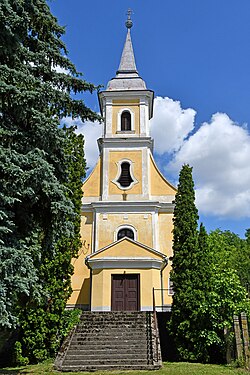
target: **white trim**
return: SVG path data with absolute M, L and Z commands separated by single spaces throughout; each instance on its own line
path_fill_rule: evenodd
M 106 98 L 105 108 L 107 108 L 104 110 L 105 114 L 105 124 L 104 137 L 107 137 L 112 136 L 112 110 L 113 112 L 112 103 L 112 99 L 110 98 Z
M 121 116 L 123 112 L 129 112 L 131 116 L 131 129 L 129 130 L 134 131 L 135 131 L 135 123 L 134 118 L 135 116 L 133 111 L 129 108 L 125 107 L 126 108 L 123 108 L 118 112 L 117 117 L 117 131 L 119 132 L 123 131 L 121 129 Z
M 100 214 L 99 212 L 95 212 L 95 220 L 94 218 L 95 222 L 95 243 L 94 252 L 96 252 L 99 247 L 99 240 L 98 242 L 99 234 L 99 224 Z
M 118 226 L 115 231 L 114 234 L 114 242 L 117 241 L 117 237 L 118 233 L 121 229 L 123 229 L 127 228 L 133 231 L 134 235 L 134 240 L 137 241 L 137 231 L 135 227 L 129 224 L 125 224 Z
M 150 137 L 135 137 L 133 133 L 132 136 L 126 137 L 130 134 L 123 133 L 125 134 L 120 134 L 119 137 L 107 138 L 99 138 L 97 141 L 100 153 L 104 148 L 110 149 L 109 150 L 113 149 L 122 150 L 129 150 L 137 148 L 145 147 L 150 149 L 152 152 L 153 148 L 153 139 Z M 129 141 L 127 143 L 123 140 L 129 137 Z
M 168 279 L 168 294 L 169 296 L 173 296 L 174 295 L 173 284 L 171 286 L 171 283 L 173 283 L 171 280 L 170 276 Z M 169 291 L 172 290 L 172 293 Z
M 158 222 L 158 212 L 154 212 L 152 215 L 152 222 L 153 238 L 153 246 L 158 252 L 159 250 L 159 239 Z
M 96 247 L 96 240 L 95 242 L 96 234 L 96 213 L 94 210 L 93 214 L 93 218 L 92 231 L 92 237 L 91 252 L 94 253 L 96 248 L 95 245 Z
M 153 311 L 153 306 L 141 306 L 140 311 Z
M 162 265 L 164 262 L 163 258 L 162 260 L 148 257 L 105 257 L 97 259 L 88 259 L 88 265 L 92 270 L 97 269 L 151 269 L 155 269 L 162 270 Z
M 98 95 L 100 104 L 100 108 L 102 112 L 105 105 L 105 99 L 116 99 L 120 98 L 124 99 L 129 98 L 135 99 L 139 99 L 143 98 L 143 100 L 147 101 L 147 106 L 149 109 L 149 115 L 148 113 L 149 120 L 152 116 L 153 112 L 153 103 L 154 93 L 152 90 L 146 89 L 144 90 L 121 90 L 107 91 L 109 90 L 99 92 Z
M 133 213 L 151 213 L 156 212 L 173 213 L 174 205 L 171 203 L 155 201 L 148 201 L 143 201 L 99 201 L 88 203 L 82 205 L 82 212 L 90 212 L 94 210 L 100 213 L 128 213 L 126 212 Z
M 104 201 L 108 199 L 109 179 L 109 154 L 108 149 L 103 148 L 101 168 L 102 181 L 102 185 L 101 187 L 102 191 L 101 192 L 102 198 Z
M 107 312 L 111 311 L 111 306 L 94 306 L 96 307 L 91 307 L 91 311 L 95 312 L 104 311 L 104 312 L 107 311 Z
M 143 197 L 148 199 L 149 197 L 149 168 L 148 159 L 147 148 L 143 148 L 142 153 L 142 195 Z
M 133 165 L 134 163 L 129 159 L 123 159 L 117 162 L 116 163 L 118 169 L 117 174 L 114 180 L 112 180 L 112 184 L 113 182 L 119 189 L 123 190 L 127 190 L 131 189 L 134 185 L 138 183 L 138 181 L 135 177 L 134 174 Z M 130 165 L 130 173 L 131 177 L 133 180 L 129 186 L 127 187 L 122 187 L 118 181 L 119 177 L 120 178 L 122 171 L 121 165 L 124 163 L 129 163 Z

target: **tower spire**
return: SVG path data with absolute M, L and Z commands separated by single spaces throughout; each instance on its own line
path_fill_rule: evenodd
M 108 84 L 107 90 L 145 90 L 146 88 L 145 83 L 139 75 L 136 66 L 133 48 L 132 43 L 130 30 L 133 25 L 131 18 L 132 10 L 128 8 L 127 15 L 127 19 L 125 23 L 127 30 L 127 34 L 122 54 L 118 70 L 117 70 L 115 78 L 111 79 Z
M 132 43 L 130 31 L 133 25 L 133 23 L 131 19 L 132 10 L 128 8 L 127 15 L 127 19 L 125 23 L 125 24 L 127 28 L 127 34 L 121 58 L 119 67 L 117 73 L 118 74 L 124 72 L 129 73 L 127 72 L 133 73 L 137 73 L 138 76 L 138 74 L 135 62 L 135 60 Z

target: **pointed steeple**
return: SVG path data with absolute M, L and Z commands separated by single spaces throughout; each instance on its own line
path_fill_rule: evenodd
M 117 74 L 124 72 L 129 73 L 127 72 L 133 73 L 137 73 L 138 76 L 138 73 L 136 67 L 133 49 L 130 31 L 128 28 L 127 35 L 123 50 L 119 67 Z
M 130 30 L 133 25 L 131 18 L 131 10 L 129 9 L 127 13 L 128 17 L 125 24 L 127 28 L 127 34 L 118 70 L 116 73 L 116 77 L 110 80 L 107 86 L 107 90 L 113 91 L 118 90 L 116 91 L 125 90 L 146 90 L 146 84 L 139 75 L 136 66 L 135 60 L 132 43 Z

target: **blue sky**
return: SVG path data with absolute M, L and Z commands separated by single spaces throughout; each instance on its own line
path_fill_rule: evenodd
M 155 104 L 155 118 L 152 123 L 152 134 L 155 139 L 155 158 L 161 170 L 170 181 L 176 183 L 180 166 L 185 162 L 192 164 L 197 192 L 197 202 L 201 219 L 208 230 L 219 228 L 233 231 L 243 237 L 246 228 L 249 228 L 250 202 L 250 142 L 249 128 L 250 117 L 250 0 L 211 0 L 207 1 L 195 0 L 129 0 L 95 0 L 91 1 L 73 0 L 55 0 L 49 3 L 52 12 L 58 19 L 60 24 L 66 26 L 66 34 L 64 38 L 71 59 L 87 81 L 106 86 L 107 82 L 114 76 L 119 64 L 120 57 L 126 34 L 125 22 L 127 8 L 133 9 L 133 20 L 132 37 L 137 67 L 148 88 L 153 89 L 157 98 Z M 79 124 L 89 144 L 89 158 L 88 162 L 91 167 L 97 155 L 92 142 L 93 138 L 101 132 L 99 125 Z M 85 103 L 95 110 L 99 110 L 96 94 L 85 96 Z

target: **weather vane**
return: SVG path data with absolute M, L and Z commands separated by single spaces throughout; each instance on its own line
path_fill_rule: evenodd
M 127 19 L 125 24 L 128 29 L 130 29 L 133 25 L 133 23 L 131 19 L 131 14 L 133 13 L 131 9 L 129 8 L 126 14 L 127 14 Z

